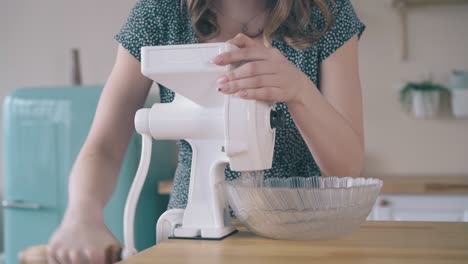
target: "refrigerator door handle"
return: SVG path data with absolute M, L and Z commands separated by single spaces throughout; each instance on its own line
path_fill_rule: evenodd
M 32 210 L 39 210 L 43 207 L 40 204 L 34 203 L 25 202 L 20 200 L 3 200 L 2 203 L 2 207 L 5 208 L 21 209 Z

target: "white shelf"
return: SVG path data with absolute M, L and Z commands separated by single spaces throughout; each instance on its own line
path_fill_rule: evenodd
M 444 5 L 463 4 L 467 4 L 468 0 L 393 0 L 396 5 L 402 4 L 407 6 L 408 7 L 422 7 L 427 6 Z
M 402 31 L 401 29 L 401 56 L 402 60 L 408 60 L 408 38 L 407 19 L 408 13 L 410 9 L 418 8 L 423 7 L 436 6 L 457 5 L 468 4 L 468 0 L 394 0 L 393 5 L 398 11 L 400 15 Z

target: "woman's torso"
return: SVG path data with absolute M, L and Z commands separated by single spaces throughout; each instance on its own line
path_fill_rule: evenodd
M 266 177 L 316 176 L 320 176 L 320 171 L 303 139 L 294 123 L 285 103 L 277 103 L 275 108 L 283 110 L 286 114 L 286 122 L 284 127 L 276 130 L 275 148 L 272 168 L 263 172 Z M 172 195 L 169 204 L 169 208 L 182 208 L 186 207 L 190 176 L 192 151 L 190 146 L 187 141 L 183 140 L 177 142 L 179 149 L 179 160 L 174 179 L 174 186 Z M 300 69 L 318 86 L 318 72 L 319 58 L 317 49 L 313 47 L 302 50 L 295 50 L 283 42 L 277 41 L 272 41 L 272 46 L 280 50 L 288 60 Z M 171 17 L 177 17 L 179 18 L 174 20 L 170 19 L 166 25 L 160 26 L 168 29 L 162 35 L 159 40 L 162 45 L 187 44 L 198 43 L 188 16 L 179 17 L 179 11 L 177 7 L 172 14 L 167 15 Z M 161 103 L 170 103 L 174 98 L 174 93 L 166 87 L 160 86 Z M 239 173 L 230 170 L 228 165 L 225 171 L 226 179 L 230 180 L 239 177 Z
M 147 46 L 185 44 L 198 43 L 185 7 L 181 9 L 180 0 L 139 0 L 132 11 L 127 22 L 116 36 L 116 40 L 122 44 L 136 59 L 141 60 L 140 47 Z M 306 74 L 315 85 L 320 89 L 319 64 L 332 54 L 356 34 L 360 37 L 366 27 L 357 17 L 350 0 L 333 0 L 335 22 L 332 28 L 323 35 L 311 47 L 300 50 L 295 50 L 282 41 L 272 41 L 272 46 L 281 51 L 288 60 Z M 286 104 L 277 102 L 276 108 L 286 112 L 286 122 L 284 127 L 276 130 L 275 148 L 272 168 L 263 172 L 266 177 L 319 176 L 320 171 L 309 150 L 291 117 Z M 179 160 L 174 179 L 174 186 L 170 201 L 169 208 L 185 208 L 187 201 L 187 196 L 189 188 L 192 151 L 190 145 L 183 140 L 177 143 L 179 147 Z M 311 14 L 311 24 L 318 30 L 325 28 L 325 21 L 322 13 L 316 7 L 312 7 Z M 174 94 L 171 90 L 161 86 L 160 93 L 162 103 L 170 103 L 174 98 Z M 240 174 L 230 170 L 229 165 L 225 171 L 226 179 L 237 178 Z

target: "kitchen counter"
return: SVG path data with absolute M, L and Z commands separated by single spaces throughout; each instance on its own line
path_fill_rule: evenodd
M 302 263 L 344 263 L 348 264 L 359 263 L 370 263 L 374 264 L 387 263 L 418 263 L 431 264 L 438 263 L 451 264 L 468 264 L 468 223 L 420 222 L 366 222 L 359 230 L 349 235 L 334 240 L 322 241 L 286 241 L 261 238 L 241 228 L 239 233 L 220 241 L 184 240 L 167 240 L 122 262 L 126 264 L 141 264 L 145 263 L 172 264 L 195 263 L 244 264 L 253 263 L 257 264 Z
M 381 191 L 382 194 L 442 194 L 440 195 L 449 194 L 455 194 L 464 195 L 468 194 L 468 176 L 458 175 L 460 176 L 388 176 L 376 177 L 383 180 L 384 184 Z
M 449 176 L 445 175 L 439 176 L 376 176 L 376 178 L 383 179 L 384 184 L 380 194 L 459 194 L 463 195 L 468 194 L 468 175 Z M 170 194 L 172 190 L 173 181 L 161 181 L 158 187 L 159 194 Z

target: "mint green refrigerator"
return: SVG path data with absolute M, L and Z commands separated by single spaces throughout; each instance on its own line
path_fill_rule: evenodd
M 60 222 L 67 204 L 67 184 L 69 172 L 90 128 L 102 87 L 56 87 L 52 88 L 26 88 L 16 90 L 7 96 L 3 104 L 3 139 L 4 145 L 3 162 L 4 166 L 3 181 L 4 239 L 6 263 L 11 264 L 17 263 L 17 254 L 26 247 L 47 243 L 51 235 Z M 137 210 L 135 232 L 137 249 L 142 250 L 155 244 L 155 225 L 160 214 L 166 209 L 168 197 L 157 193 L 157 184 L 159 180 L 166 180 L 172 177 L 176 166 L 175 144 L 169 141 L 156 141 L 154 146 L 150 172 L 142 192 Z M 126 197 L 138 165 L 141 145 L 140 138 L 136 133 L 132 138 L 127 151 L 125 160 L 120 171 L 119 182 L 111 200 L 105 209 L 106 223 L 119 240 L 123 242 L 123 211 Z

